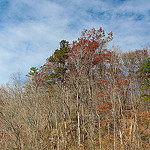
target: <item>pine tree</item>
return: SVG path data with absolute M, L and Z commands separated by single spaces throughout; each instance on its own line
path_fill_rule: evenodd
M 69 46 L 69 42 L 65 40 L 62 40 L 60 43 L 60 49 L 56 49 L 53 55 L 49 57 L 49 62 L 56 64 L 57 67 L 55 68 L 54 72 L 50 74 L 50 75 L 46 77 L 47 81 L 47 83 L 51 85 L 56 83 L 58 80 L 61 81 L 62 84 L 64 80 L 64 75 L 67 69 L 66 62 L 67 58 L 68 60 L 69 55 L 70 54 L 68 54 L 70 50 Z
M 141 74 L 137 76 L 139 77 L 138 78 L 142 79 L 141 80 L 140 87 L 143 91 L 144 94 L 140 95 L 145 99 L 143 100 L 149 100 L 150 102 L 150 56 L 146 61 L 146 62 L 141 65 L 139 70 L 137 72 Z

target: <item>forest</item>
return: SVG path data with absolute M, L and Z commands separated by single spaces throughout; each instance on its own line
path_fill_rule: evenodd
M 34 67 L 30 68 L 30 72 L 26 75 L 26 79 L 23 81 L 20 73 L 14 73 L 11 77 L 12 81 L 0 86 L 0 148 L 3 150 L 146 150 L 150 149 L 150 47 L 148 46 L 139 50 L 132 50 L 124 52 L 117 46 L 112 46 L 108 48 L 109 43 L 113 40 L 113 32 L 107 33 L 100 27 L 98 30 L 94 29 L 89 30 L 85 29 L 76 41 L 71 42 L 64 40 L 60 41 L 60 47 L 54 51 L 53 55 L 48 57 L 40 68 Z

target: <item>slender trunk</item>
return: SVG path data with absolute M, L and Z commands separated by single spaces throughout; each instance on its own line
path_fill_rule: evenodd
M 149 116 L 149 111 L 147 111 L 148 119 L 148 134 L 149 146 L 150 144 L 150 134 L 149 129 L 150 125 Z
M 113 104 L 113 118 L 114 132 L 114 150 L 116 150 L 116 119 L 115 106 L 115 94 L 113 90 L 112 96 L 112 100 L 111 100 Z
M 121 129 L 119 129 L 120 138 L 121 148 L 122 150 L 123 148 L 123 142 Z
M 79 93 L 78 89 L 79 91 L 78 82 L 77 80 L 77 119 L 78 125 L 77 129 L 78 141 L 78 148 L 80 148 L 80 141 L 81 143 L 80 138 L 80 112 L 79 99 Z
M 82 138 L 83 138 L 83 139 L 82 139 L 84 144 L 84 116 L 84 115 L 83 102 L 82 104 L 82 124 L 83 128 L 82 126 L 83 134 Z
M 108 124 L 108 135 L 110 135 L 110 128 L 109 130 L 110 126 L 109 128 L 109 122 Z
M 101 150 L 102 149 L 101 136 L 101 128 L 100 117 L 97 112 L 98 119 L 99 125 L 99 149 Z
M 64 103 L 63 104 L 63 108 L 64 120 L 65 134 L 64 142 L 65 146 L 65 150 L 66 149 L 67 141 L 67 125 L 66 120 L 65 107 L 66 102 L 65 101 L 65 87 L 64 85 L 62 89 L 63 93 L 63 99 Z
M 94 147 L 93 134 L 94 130 L 93 132 L 94 126 L 94 119 L 93 106 L 93 98 L 92 100 L 93 95 L 92 86 L 91 87 L 92 83 L 92 79 L 87 79 L 88 85 L 89 90 L 88 88 L 89 94 L 90 108 L 91 106 L 90 110 L 91 108 L 90 113 L 90 124 L 91 122 L 90 127 L 91 127 L 90 132 L 91 132 L 90 136 L 92 143 L 92 150 Z
M 78 118 L 78 148 L 80 148 L 80 115 L 78 110 L 77 114 Z
M 115 114 L 114 117 L 114 150 L 116 150 L 116 125 Z
M 58 127 L 57 114 L 55 110 L 55 114 L 56 126 L 57 138 L 57 150 L 59 150 L 59 145 L 60 147 L 59 142 L 59 134 Z
M 50 121 L 51 133 L 51 150 L 54 150 L 54 146 L 53 145 L 54 142 L 53 139 L 54 141 L 53 136 L 53 132 L 52 121 L 50 119 L 51 123 Z

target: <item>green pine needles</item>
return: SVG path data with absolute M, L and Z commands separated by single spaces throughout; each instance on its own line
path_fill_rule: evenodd
M 136 72 L 139 73 L 138 78 L 142 79 L 141 80 L 140 87 L 143 91 L 144 94 L 140 95 L 144 98 L 144 100 L 150 101 L 150 56 L 146 61 L 146 62 L 141 65 L 139 70 Z
M 49 57 L 49 62 L 51 62 L 55 64 L 57 64 L 57 66 L 53 73 L 52 73 L 48 76 L 46 78 L 47 82 L 45 82 L 51 85 L 56 83 L 56 80 L 54 79 L 60 80 L 62 83 L 64 79 L 64 75 L 67 69 L 66 62 L 67 58 L 68 60 L 70 50 L 69 46 L 69 42 L 65 40 L 62 40 L 60 43 L 60 49 L 56 49 L 54 53 L 54 55 Z

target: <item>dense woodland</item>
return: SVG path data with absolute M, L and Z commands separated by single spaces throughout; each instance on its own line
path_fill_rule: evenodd
M 148 47 L 139 50 L 123 52 L 117 47 L 113 46 L 108 49 L 108 45 L 113 39 L 113 35 L 110 31 L 107 35 L 101 27 L 99 30 L 84 30 L 79 38 L 71 43 L 65 40 L 60 41 L 60 49 L 55 50 L 52 56 L 48 57 L 45 64 L 39 68 L 32 67 L 26 77 L 24 83 L 19 73 L 13 74 L 11 82 L 1 86 L 0 91 L 0 145 L 1 149 L 8 150 L 80 150 L 146 150 L 150 149 L 150 48 Z

